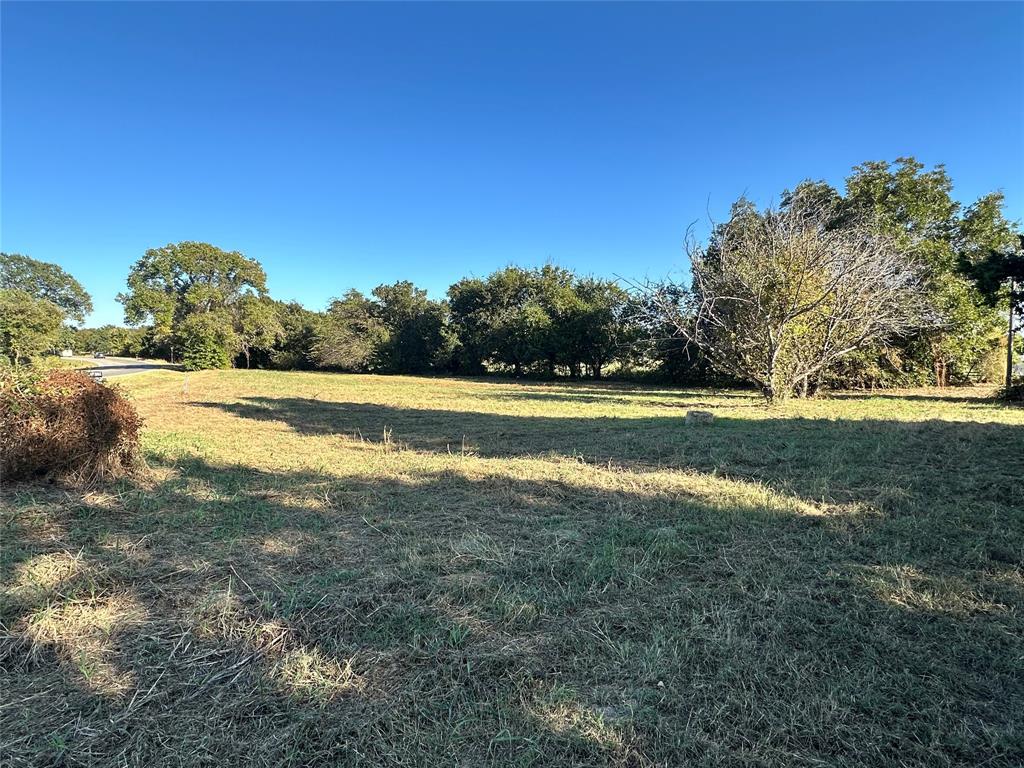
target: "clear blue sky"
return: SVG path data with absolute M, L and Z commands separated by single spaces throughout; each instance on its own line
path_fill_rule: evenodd
M 63 265 L 95 296 L 94 324 L 123 321 L 116 296 L 131 265 L 147 248 L 190 238 L 241 251 L 263 262 L 273 296 L 319 308 L 346 289 L 409 278 L 437 297 L 457 278 L 514 263 L 537 266 L 547 260 L 599 275 L 656 276 L 686 266 L 680 248 L 686 226 L 710 212 L 720 217 L 742 192 L 765 204 L 805 177 L 840 183 L 856 162 L 912 154 L 928 164 L 945 162 L 964 202 L 993 189 L 1004 189 L 1011 218 L 1024 218 L 1024 4 L 382 4 L 143 3 L 4 3 L 2 20 L 2 248 Z

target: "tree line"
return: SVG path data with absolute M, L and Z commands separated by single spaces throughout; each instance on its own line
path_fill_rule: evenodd
M 12 253 L 0 256 L 0 345 L 11 362 L 59 348 L 171 359 L 191 370 L 234 366 L 392 373 L 506 374 L 550 378 L 646 377 L 685 383 L 740 381 L 757 386 L 769 400 L 831 386 L 946 385 L 997 377 L 1006 323 L 1004 312 L 1024 301 L 1022 266 L 1024 251 L 1016 224 L 1004 218 L 1002 194 L 993 192 L 964 208 L 952 198 L 952 182 L 942 165 L 929 170 L 910 157 L 891 162 L 868 162 L 853 168 L 842 192 L 823 182 L 806 181 L 783 193 L 778 206 L 761 210 L 742 197 L 704 243 L 687 240 L 692 279 L 633 285 L 576 273 L 552 264 L 533 269 L 510 266 L 483 277 L 462 278 L 438 301 L 408 281 L 378 286 L 368 295 L 349 289 L 321 312 L 269 297 L 262 265 L 238 252 L 191 240 L 148 250 L 129 272 L 126 290 L 119 295 L 129 327 L 75 328 L 92 308 L 88 293 L 61 268 Z

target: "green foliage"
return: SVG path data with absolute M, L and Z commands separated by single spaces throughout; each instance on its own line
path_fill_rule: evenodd
M 317 366 L 315 346 L 324 318 L 323 313 L 310 311 L 297 302 L 275 302 L 282 333 L 278 341 L 268 355 L 270 365 L 275 368 L 308 370 Z
M 58 332 L 56 341 L 54 346 L 56 350 L 74 349 L 74 343 L 78 329 L 68 324 L 63 324 Z
M 827 226 L 839 229 L 852 220 L 870 218 L 878 231 L 887 235 L 927 268 L 926 290 L 930 303 L 944 320 L 936 329 L 877 347 L 878 358 L 862 353 L 843 364 L 844 380 L 852 385 L 864 381 L 888 381 L 922 382 L 928 380 L 941 386 L 981 378 L 987 359 L 998 344 L 1000 316 L 993 308 L 1001 298 L 1004 258 L 1016 238 L 1012 225 L 1002 214 L 1004 201 L 1001 193 L 987 194 L 964 210 L 952 197 L 952 181 L 942 164 L 928 170 L 912 157 L 901 157 L 892 164 L 881 160 L 858 164 L 846 181 L 845 196 L 823 182 L 804 182 L 796 188 L 807 197 L 830 203 L 833 214 Z M 890 361 L 899 359 L 899 371 L 894 373 Z
M 264 295 L 266 291 L 266 276 L 260 264 L 236 251 L 229 252 L 205 243 L 187 241 L 149 250 L 131 269 L 128 279 L 128 292 L 120 294 L 118 298 L 124 305 L 126 318 L 131 325 L 151 321 L 157 333 L 170 333 L 174 323 L 193 313 L 213 311 L 233 306 L 245 295 Z
M 23 291 L 35 298 L 49 301 L 69 317 L 79 322 L 83 321 L 86 315 L 92 311 L 92 303 L 89 295 L 78 281 L 57 265 L 39 261 L 20 254 L 0 253 L 0 289 L 10 289 Z
M 118 328 L 114 336 L 114 342 L 117 355 L 129 357 L 135 357 L 142 356 L 149 342 L 150 335 L 148 329 L 144 328 Z
M 943 327 L 935 332 L 926 334 L 906 347 L 913 352 L 915 343 L 925 342 L 921 347 L 927 351 L 927 355 L 917 355 L 917 359 L 931 358 L 936 376 L 933 382 L 940 385 L 989 378 L 984 375 L 986 358 L 998 347 L 1003 329 L 1003 319 L 986 302 L 984 296 L 969 279 L 954 271 L 934 275 L 931 284 L 932 300 L 944 319 Z
M 924 171 L 924 165 L 910 157 L 900 157 L 893 164 L 883 161 L 869 161 L 856 166 L 846 181 L 846 193 L 841 202 L 840 217 L 844 219 L 854 215 L 867 213 L 874 217 L 879 229 L 902 240 L 902 245 L 914 249 L 935 267 L 953 268 L 955 262 L 949 245 L 955 232 L 956 216 L 959 206 L 952 198 L 952 182 L 942 164 L 929 171 Z
M 176 346 L 181 349 L 181 362 L 184 370 L 193 370 L 227 368 L 231 367 L 232 360 L 239 347 L 238 338 L 232 328 L 230 320 L 224 311 L 196 313 L 188 316 L 179 323 L 175 335 Z
M 226 251 L 206 243 L 187 241 L 149 250 L 131 269 L 128 279 L 128 291 L 117 296 L 124 306 L 126 320 L 132 324 L 151 323 L 155 338 L 176 338 L 183 349 L 183 362 L 188 366 L 221 368 L 228 366 L 237 354 L 243 354 L 248 361 L 253 350 L 269 349 L 283 330 L 271 307 L 259 302 L 266 295 L 266 276 L 260 264 L 236 251 Z
M 377 359 L 377 352 L 389 339 L 390 335 L 382 320 L 377 315 L 375 303 L 354 289 L 347 292 L 343 297 L 332 302 L 319 328 L 313 348 L 316 359 L 322 367 L 353 372 L 366 372 L 372 370 Z
M 957 241 L 960 257 L 967 266 L 966 271 L 970 271 L 970 267 L 988 260 L 995 253 L 1008 256 L 1011 263 L 1017 263 L 1023 258 L 1024 238 L 1015 231 L 1015 224 L 1007 220 L 1003 214 L 1005 200 L 1002 192 L 995 192 L 984 196 L 967 208 L 958 224 Z
M 932 371 L 932 382 L 941 385 L 969 380 L 981 367 L 984 359 L 998 342 L 1000 319 L 998 314 L 986 307 L 981 295 L 963 275 L 963 265 L 977 259 L 978 254 L 998 245 L 1009 237 L 1009 226 L 1002 216 L 1002 194 L 984 196 L 961 215 L 959 205 L 952 197 L 952 182 L 942 164 L 927 172 L 914 158 L 898 158 L 894 166 L 881 162 L 861 164 L 847 181 L 846 210 L 868 209 L 876 214 L 879 227 L 902 240 L 929 268 L 928 290 L 933 304 L 945 321 L 939 330 L 907 341 L 900 349 L 909 370 Z
M 991 247 L 976 249 L 972 254 L 968 255 L 965 270 L 973 279 L 978 289 L 990 305 L 997 306 L 1012 301 L 1017 315 L 1024 315 L 1024 235 L 1015 235 L 1004 240 L 993 237 L 987 240 Z M 1013 284 L 1013 295 L 1010 294 L 1011 280 Z
M 417 373 L 450 370 L 456 345 L 454 330 L 449 326 L 447 305 L 429 300 L 425 292 L 406 280 L 394 284 L 377 286 L 370 298 L 355 290 L 350 290 L 341 298 L 333 301 L 318 326 L 312 348 L 312 355 L 320 367 L 355 372 Z
M 420 373 L 447 368 L 454 345 L 454 339 L 447 327 L 447 305 L 428 300 L 425 292 L 406 280 L 389 285 L 380 285 L 372 291 L 375 298 L 374 314 L 386 330 L 388 336 L 377 346 L 375 363 L 378 370 L 395 373 Z
M 446 301 L 434 301 L 408 281 L 378 286 L 369 297 L 351 290 L 322 313 L 267 298 L 265 273 L 257 261 L 206 243 L 187 241 L 148 250 L 129 272 L 127 290 L 118 296 L 131 328 L 54 329 L 38 304 L 6 298 L 17 311 L 5 319 L 5 356 L 30 356 L 55 347 L 128 356 L 177 357 L 183 352 L 189 367 L 226 365 L 398 373 L 454 372 L 472 375 L 495 371 L 522 376 L 630 376 L 693 383 L 721 382 L 723 374 L 712 370 L 706 355 L 681 339 L 677 327 L 660 322 L 649 304 L 610 281 L 581 275 L 551 264 L 532 270 L 511 266 L 483 278 L 463 278 L 449 288 Z M 1005 324 L 999 313 L 1007 306 L 1009 277 L 1024 285 L 1024 251 L 1013 223 L 1005 220 L 1001 193 L 988 194 L 964 209 L 952 198 L 952 182 L 942 165 L 929 169 L 910 157 L 862 163 L 852 170 L 843 193 L 822 181 L 805 181 L 783 196 L 781 211 L 798 206 L 825 212 L 820 226 L 837 231 L 866 219 L 926 268 L 928 301 L 945 321 L 938 327 L 897 340 L 861 345 L 822 375 L 833 386 L 884 386 L 986 379 Z M 0 254 L 0 286 L 49 302 L 58 315 L 80 321 L 92 308 L 88 293 L 60 267 L 15 254 Z M 734 206 L 729 223 L 756 226 L 761 213 L 745 198 Z M 1024 313 L 1024 288 L 1011 298 Z M 717 257 L 713 241 L 705 254 L 709 264 Z M 781 370 L 794 363 L 783 355 L 777 361 Z
M 471 374 L 483 373 L 486 369 L 485 362 L 490 354 L 490 332 L 488 308 L 491 298 L 488 283 L 478 278 L 463 278 L 448 288 L 448 301 L 450 312 L 450 325 L 459 342 L 454 354 L 453 367 L 460 372 Z
M 83 328 L 75 331 L 70 349 L 80 353 L 102 352 L 106 354 L 116 354 L 113 338 L 114 333 L 117 329 L 112 325 L 107 325 L 96 328 Z
M 637 367 L 634 375 L 649 379 L 691 385 L 737 385 L 740 381 L 729 375 L 716 370 L 709 359 L 699 347 L 686 341 L 693 335 L 692 327 L 682 334 L 674 321 L 670 322 L 662 308 L 654 305 L 648 295 L 632 297 L 627 311 L 633 319 L 635 341 L 626 348 L 628 365 Z M 674 307 L 670 315 L 692 325 L 692 319 L 685 316 L 683 305 L 687 297 L 686 292 L 681 286 L 665 285 L 666 290 L 661 298 Z
M 898 242 L 886 234 L 873 231 L 872 220 L 861 217 L 837 221 L 835 197 L 824 193 L 822 185 L 805 185 L 786 195 L 782 207 L 759 212 L 745 199 L 738 200 L 728 221 L 715 228 L 708 246 L 690 250 L 693 284 L 688 292 L 674 285 L 657 286 L 650 299 L 662 318 L 707 355 L 717 369 L 757 386 L 769 402 L 812 391 L 829 370 L 872 343 L 883 343 L 929 326 L 932 313 L 923 297 L 921 270 Z
M 269 353 L 284 336 L 284 327 L 281 321 L 277 305 L 270 298 L 244 295 L 239 300 L 236 306 L 236 328 L 239 348 L 246 361 L 246 368 L 250 367 L 252 354 L 256 352 Z
M 539 370 L 553 377 L 558 367 L 564 367 L 571 376 L 580 376 L 585 365 L 596 378 L 611 360 L 627 356 L 631 345 L 637 338 L 637 326 L 628 310 L 630 303 L 629 295 L 612 281 L 578 277 L 571 271 L 551 265 L 535 270 L 509 267 L 494 273 L 485 279 L 466 279 L 454 284 L 448 291 L 452 327 L 458 335 L 459 345 L 455 353 L 461 370 L 482 371 L 487 362 L 505 366 L 517 376 L 531 370 Z
M 603 367 L 636 341 L 637 333 L 635 325 L 631 321 L 629 294 L 613 282 L 588 277 L 578 280 L 575 289 L 576 299 L 569 314 L 572 333 L 568 338 L 576 342 L 570 346 L 570 350 L 575 350 L 583 362 L 590 366 L 594 378 L 600 379 Z
M 12 363 L 16 364 L 54 349 L 60 338 L 63 320 L 63 313 L 60 308 L 48 300 L 34 296 L 26 291 L 18 289 L 4 288 L 0 290 L 0 352 Z
M 532 281 L 533 291 L 524 308 L 526 319 L 532 321 L 534 337 L 532 344 L 537 358 L 534 362 L 535 366 L 541 366 L 546 377 L 554 377 L 558 366 L 565 366 L 573 378 L 581 375 L 583 365 L 591 360 L 585 348 L 589 307 L 581 291 L 581 280 L 570 270 L 549 264 L 527 274 L 527 280 Z
M 377 287 L 369 298 L 354 290 L 332 303 L 317 333 L 313 355 L 321 366 L 342 370 L 414 373 L 433 371 L 484 372 L 488 365 L 507 368 L 517 375 L 543 372 L 552 377 L 559 366 L 578 376 L 585 366 L 597 378 L 611 360 L 625 357 L 639 330 L 627 310 L 631 303 L 628 294 L 613 282 L 579 277 L 568 270 L 550 265 L 534 271 L 510 266 L 483 279 L 472 278 L 459 281 L 449 289 L 447 302 L 430 301 L 425 292 L 406 281 Z
M 543 302 L 538 278 L 535 274 L 520 268 L 510 267 L 493 274 L 488 279 L 490 299 L 486 321 L 488 330 L 487 340 L 491 356 L 497 362 L 511 367 L 515 376 L 521 375 L 526 367 L 544 358 L 544 341 L 550 338 L 552 321 L 549 311 L 550 301 Z
M 68 348 L 80 353 L 102 352 L 108 355 L 131 357 L 141 356 L 145 353 L 152 355 L 152 334 L 149 328 L 131 328 L 114 326 L 109 324 L 95 328 L 72 329 L 67 339 L 61 342 L 62 348 Z

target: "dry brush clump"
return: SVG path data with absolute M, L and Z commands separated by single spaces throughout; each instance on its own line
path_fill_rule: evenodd
M 648 302 L 655 322 L 673 329 L 678 337 L 700 349 L 718 371 L 755 384 L 769 402 L 800 392 L 805 394 L 834 365 L 861 349 L 942 325 L 926 296 L 924 270 L 895 239 L 879 232 L 873 221 L 848 219 L 837 225 L 834 206 L 796 194 L 783 207 L 760 212 L 743 200 L 735 206 L 729 222 L 716 227 L 707 246 L 688 241 L 693 283 L 687 287 L 668 282 L 647 285 Z
M 139 433 L 142 421 L 134 407 L 118 389 L 101 384 L 82 372 L 57 370 L 42 374 L 8 371 L 0 374 L 0 476 L 5 482 L 45 477 L 55 477 L 83 482 L 112 479 L 129 474 L 140 466 Z

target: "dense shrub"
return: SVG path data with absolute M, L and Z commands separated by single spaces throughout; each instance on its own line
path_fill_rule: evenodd
M 181 323 L 176 335 L 181 350 L 181 362 L 185 370 L 193 370 L 229 368 L 232 360 L 239 347 L 237 336 L 223 313 L 209 312 L 190 316 Z
M 8 369 L 0 374 L 0 476 L 6 481 L 44 476 L 54 476 L 86 481 L 114 478 L 128 473 L 138 466 L 140 418 L 132 404 L 116 388 L 108 387 L 77 371 L 26 372 Z

